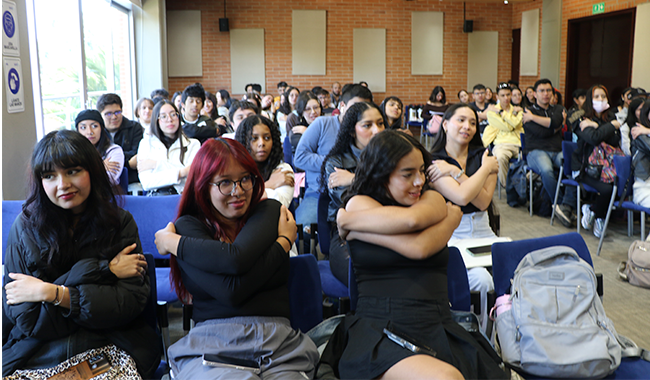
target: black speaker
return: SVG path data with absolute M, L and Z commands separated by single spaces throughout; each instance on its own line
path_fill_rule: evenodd
M 473 20 L 464 20 L 463 28 L 463 32 L 465 33 L 469 33 L 473 32 Z
M 229 30 L 229 22 L 228 18 L 220 18 L 219 21 L 219 31 L 222 32 L 228 32 Z

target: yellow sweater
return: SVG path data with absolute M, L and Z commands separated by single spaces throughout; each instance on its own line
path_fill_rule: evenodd
M 491 111 L 487 112 L 488 125 L 484 131 L 482 138 L 483 144 L 487 147 L 490 143 L 494 143 L 494 145 L 503 144 L 515 144 L 519 146 L 521 145 L 520 134 L 525 132 L 524 131 L 522 122 L 523 112 L 516 113 L 518 115 L 513 115 L 512 111 L 513 107 L 511 106 L 509 110 L 500 113 Z M 500 110 L 502 110 L 500 104 L 495 106 Z

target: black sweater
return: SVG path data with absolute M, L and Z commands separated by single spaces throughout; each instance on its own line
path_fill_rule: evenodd
M 557 106 L 549 105 L 547 109 L 543 109 L 536 104 L 527 109 L 533 114 L 538 116 L 550 118 L 551 122 L 548 128 L 540 125 L 532 121 L 523 124 L 525 135 L 525 152 L 527 153 L 533 150 L 540 150 L 552 152 L 557 152 L 561 151 L 562 138 L 563 138 L 561 130 L 563 126 L 563 114 L 562 116 L 563 107 Z
M 606 122 L 595 116 L 592 120 L 599 124 L 598 128 L 588 127 L 583 130 L 580 130 L 579 121 L 574 128 L 574 132 L 578 137 L 577 148 L 573 153 L 571 164 L 572 171 L 580 171 L 584 160 L 585 164 L 593 150 L 593 148 L 603 142 L 615 147 L 619 147 L 621 138 L 620 131 L 610 122 Z
M 239 316 L 273 316 L 290 317 L 288 281 L 290 267 L 288 254 L 276 240 L 278 236 L 278 223 L 281 204 L 274 200 L 264 200 L 258 205 L 232 244 L 214 240 L 214 230 L 195 217 L 186 215 L 178 219 L 175 224 L 177 233 L 182 235 L 177 252 L 177 259 L 181 272 L 183 284 L 193 297 L 194 312 L 193 319 L 198 323 L 206 320 Z
M 219 136 L 224 133 L 216 123 L 209 117 L 204 115 L 200 115 L 196 121 L 192 123 L 185 121 L 182 127 L 185 134 L 188 138 L 193 138 L 198 140 L 202 144 L 207 140 L 211 138 L 215 138 Z

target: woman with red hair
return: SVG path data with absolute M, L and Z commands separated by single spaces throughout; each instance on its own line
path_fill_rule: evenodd
M 296 224 L 290 212 L 276 200 L 263 200 L 264 182 L 255 162 L 245 148 L 235 140 L 218 138 L 205 142 L 193 161 L 179 206 L 178 220 L 156 233 L 156 244 L 161 254 L 171 253 L 171 277 L 180 299 L 184 302 L 192 301 L 194 308 L 193 318 L 196 324 L 190 333 L 169 348 L 171 370 L 176 379 L 219 378 L 258 379 L 257 372 L 266 379 L 298 379 L 313 378 L 318 355 L 314 343 L 300 332 L 292 329 L 289 322 L 289 295 L 287 285 L 290 265 L 288 252 L 296 238 Z M 217 355 L 221 361 L 232 364 L 247 361 L 251 370 L 209 365 L 203 359 L 203 355 Z

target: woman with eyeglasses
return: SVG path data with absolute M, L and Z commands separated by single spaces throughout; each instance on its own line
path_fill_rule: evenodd
M 258 166 L 244 146 L 235 140 L 218 138 L 205 142 L 197 154 L 189 174 L 185 190 L 181 198 L 177 221 L 156 233 L 156 244 L 160 254 L 171 254 L 171 274 L 174 287 L 182 302 L 192 302 L 194 307 L 193 319 L 196 324 L 189 334 L 168 349 L 172 374 L 178 379 L 313 379 L 318 353 L 312 340 L 291 327 L 288 282 L 290 266 L 288 253 L 297 235 L 297 228 L 291 213 L 277 201 L 270 199 L 262 200 L 264 185 Z M 262 372 L 257 376 L 247 370 L 203 365 L 203 354 L 219 355 L 226 363 L 244 359 L 252 362 L 248 367 L 256 367 Z
M 150 196 L 161 195 L 169 195 L 182 193 L 186 178 L 193 159 L 200 147 L 199 141 L 185 136 L 180 125 L 180 120 L 178 111 L 174 104 L 167 100 L 162 100 L 153 108 L 152 115 L 151 133 L 144 136 L 139 145 L 137 158 L 138 175 L 143 188 Z
M 292 146 L 292 153 L 294 153 L 302 135 L 317 117 L 322 116 L 322 108 L 318 99 L 311 91 L 303 91 L 298 97 L 296 104 L 295 112 L 292 112 L 287 118 L 286 127 L 286 131 Z

